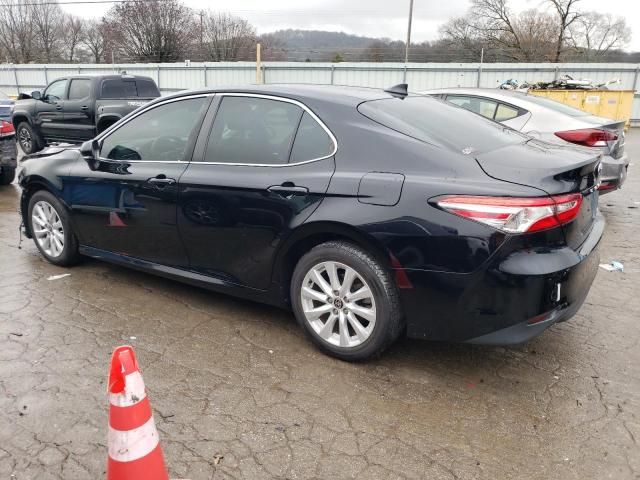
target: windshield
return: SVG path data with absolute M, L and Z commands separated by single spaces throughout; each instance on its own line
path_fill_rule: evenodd
M 568 115 L 575 117 L 585 116 L 590 115 L 589 113 L 578 109 L 544 97 L 540 97 L 535 95 L 530 94 L 526 94 L 526 100 L 532 103 L 549 108 L 555 111 Z
M 380 124 L 411 137 L 434 145 L 445 146 L 465 154 L 483 153 L 509 145 L 526 142 L 529 138 L 518 132 L 460 107 L 429 97 L 419 96 L 402 98 L 391 98 L 364 102 L 358 108 L 361 114 Z

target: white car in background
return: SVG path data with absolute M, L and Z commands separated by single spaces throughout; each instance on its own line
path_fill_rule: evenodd
M 600 193 L 603 194 L 621 187 L 626 177 L 629 163 L 629 159 L 624 150 L 625 135 L 624 128 L 624 121 L 614 120 L 595 116 L 583 111 L 552 100 L 523 92 L 495 89 L 467 88 L 451 88 L 425 91 L 421 94 L 437 97 L 512 128 L 532 137 L 555 143 L 570 143 L 601 150 L 603 154 Z

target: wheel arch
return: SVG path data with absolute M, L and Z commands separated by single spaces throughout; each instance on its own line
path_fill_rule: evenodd
M 331 241 L 345 241 L 365 250 L 379 261 L 383 267 L 390 269 L 392 265 L 392 258 L 390 252 L 372 236 L 351 225 L 335 222 L 322 221 L 302 225 L 284 242 L 277 253 L 271 282 L 279 289 L 279 294 L 284 305 L 290 306 L 290 284 L 293 272 L 297 263 L 302 256 L 316 246 Z
M 123 117 L 119 115 L 113 114 L 106 114 L 98 117 L 96 124 L 96 133 L 99 134 L 103 132 Z
M 20 211 L 25 233 L 28 238 L 33 238 L 28 219 L 28 210 L 30 198 L 37 192 L 44 190 L 49 192 L 57 198 L 67 210 L 69 209 L 68 205 L 60 196 L 57 188 L 43 177 L 34 175 L 23 178 L 20 182 L 22 193 L 20 201 Z
M 19 113 L 15 114 L 15 112 L 12 118 L 12 122 L 14 126 L 15 129 L 17 129 L 18 125 L 24 122 L 28 123 L 29 125 L 33 127 L 30 116 L 24 113 Z

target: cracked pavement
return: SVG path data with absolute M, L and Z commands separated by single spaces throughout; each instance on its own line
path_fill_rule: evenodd
M 106 380 L 111 350 L 126 342 L 136 347 L 171 477 L 195 479 L 520 479 L 640 479 L 640 130 L 630 131 L 627 142 L 633 165 L 624 189 L 602 197 L 600 203 L 608 224 L 601 248 L 601 261 L 622 260 L 624 273 L 600 270 L 586 303 L 573 320 L 554 327 L 526 345 L 510 348 L 400 341 L 378 360 L 360 364 L 344 363 L 321 354 L 307 341 L 289 313 L 92 260 L 68 270 L 45 263 L 30 240 L 18 247 L 18 186 L 0 187 L 0 479 L 96 479 L 104 476 L 106 464 L 107 407 Z M 65 273 L 72 275 L 51 282 L 48 277 Z

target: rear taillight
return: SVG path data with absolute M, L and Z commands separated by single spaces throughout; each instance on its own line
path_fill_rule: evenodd
M 607 142 L 618 140 L 618 135 L 614 132 L 608 130 L 596 129 L 578 129 L 580 130 L 561 131 L 554 134 L 564 140 L 576 144 L 591 147 L 602 147 L 607 146 Z
M 0 122 L 0 136 L 4 136 L 13 135 L 15 134 L 15 130 L 13 124 L 3 120 L 1 121 Z
M 463 196 L 447 196 L 437 200 L 437 205 L 446 211 L 490 226 L 508 233 L 521 233 L 538 231 L 556 227 L 570 222 L 575 219 L 580 210 L 583 198 L 581 194 L 567 194 L 547 197 L 527 197 L 523 198 L 507 197 Z

